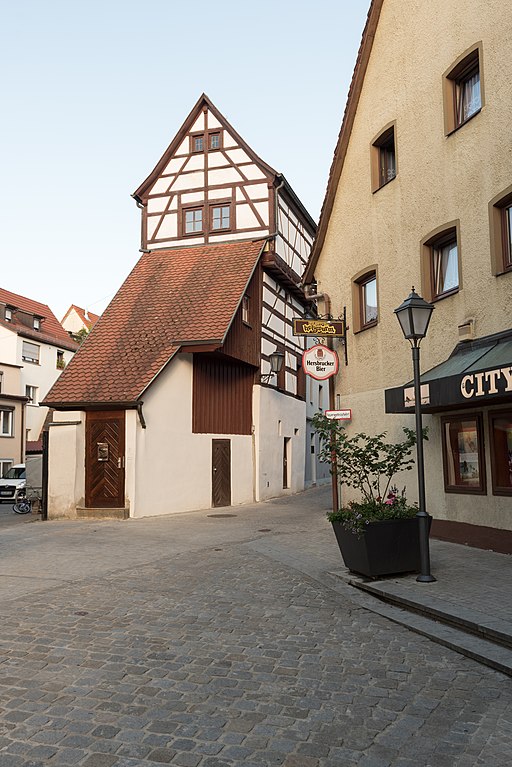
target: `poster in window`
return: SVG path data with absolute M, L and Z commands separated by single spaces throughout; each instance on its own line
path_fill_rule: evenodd
M 478 486 L 480 483 L 480 478 L 478 448 L 478 438 L 476 428 L 465 428 L 458 432 L 458 447 L 459 473 L 461 484 L 473 486 Z

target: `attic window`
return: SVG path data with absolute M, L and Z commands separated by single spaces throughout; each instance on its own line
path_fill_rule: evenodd
M 41 321 L 38 317 L 34 317 L 33 322 L 33 328 L 36 330 L 40 330 L 41 328 Z
M 191 152 L 202 152 L 204 148 L 204 138 L 203 134 L 199 135 L 194 135 L 190 137 L 191 143 Z
M 183 210 L 184 222 L 184 230 L 185 234 L 193 234 L 203 232 L 203 208 L 192 208 Z
M 5 310 L 5 320 L 10 322 L 11 320 L 12 322 L 12 310 L 6 307 Z
M 220 149 L 222 146 L 222 137 L 220 131 L 209 133 L 209 149 L 212 150 Z

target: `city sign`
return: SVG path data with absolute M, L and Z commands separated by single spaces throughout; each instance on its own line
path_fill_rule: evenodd
M 305 373 L 306 374 L 317 380 L 324 380 L 334 375 L 338 372 L 339 364 L 338 356 L 336 352 L 323 345 L 318 344 L 305 351 L 302 357 L 302 366 Z
M 344 421 L 352 419 L 352 413 L 351 409 L 341 409 L 339 410 L 326 410 L 324 414 L 325 414 L 326 418 L 333 420 L 342 420 Z
M 303 319 L 293 318 L 293 336 L 299 336 L 322 337 L 345 337 L 345 320 L 323 320 Z

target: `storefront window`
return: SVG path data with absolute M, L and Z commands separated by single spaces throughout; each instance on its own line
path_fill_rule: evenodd
M 486 490 L 481 417 L 478 415 L 461 418 L 446 418 L 442 420 L 445 491 L 451 492 L 484 494 Z
M 491 447 L 493 483 L 493 494 L 512 495 L 512 413 L 506 412 L 504 413 L 492 414 L 490 419 L 491 427 Z

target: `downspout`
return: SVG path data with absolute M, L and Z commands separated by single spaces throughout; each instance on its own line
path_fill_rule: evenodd
M 144 417 L 142 407 L 143 409 L 143 401 L 138 401 L 136 406 L 139 419 L 142 429 L 146 429 L 146 423 Z

